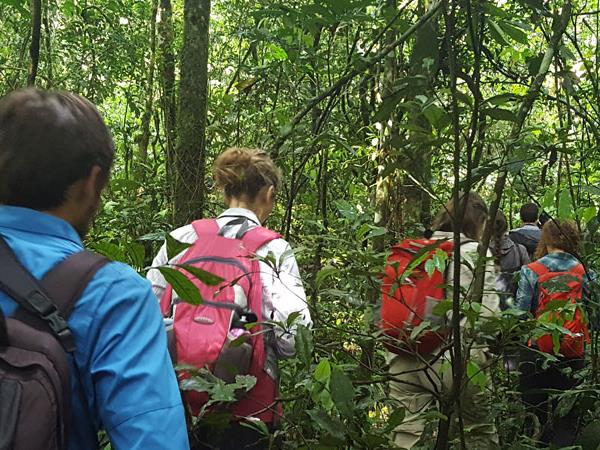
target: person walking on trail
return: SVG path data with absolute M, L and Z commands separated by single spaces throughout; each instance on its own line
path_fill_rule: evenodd
M 86 450 L 99 449 L 98 432 L 104 428 L 114 449 L 189 449 L 185 418 L 176 378 L 168 355 L 163 322 L 149 283 L 127 266 L 85 251 L 82 241 L 89 229 L 100 204 L 101 193 L 107 184 L 114 155 L 112 138 L 96 108 L 87 100 L 74 94 L 27 89 L 8 94 L 0 102 L 0 263 L 0 441 L 17 450 L 59 449 Z
M 452 298 L 453 272 L 453 229 L 454 203 L 450 200 L 438 214 L 432 226 L 433 234 L 430 239 L 407 239 L 392 249 L 383 282 L 382 327 L 393 343 L 388 344 L 390 361 L 390 396 L 406 409 L 405 421 L 395 429 L 393 438 L 396 445 L 409 449 L 418 444 L 426 425 L 425 415 L 436 407 L 440 393 L 449 392 L 452 384 L 452 371 L 449 367 L 451 359 L 449 351 L 443 349 L 451 338 L 446 315 L 435 314 L 435 303 Z M 491 418 L 484 386 L 476 385 L 471 379 L 462 386 L 461 398 L 462 416 L 467 442 L 467 448 L 471 450 L 499 448 L 497 433 Z M 479 242 L 488 212 L 485 202 L 478 194 L 471 192 L 466 199 L 460 238 L 461 264 L 460 287 L 467 294 L 472 288 L 474 276 L 472 271 L 477 261 Z M 490 252 L 485 268 L 484 292 L 480 312 L 482 318 L 499 315 L 499 300 L 495 290 L 496 275 Z M 489 363 L 486 347 L 475 345 L 470 353 L 470 359 L 484 371 Z M 414 340 L 411 336 L 414 329 L 425 321 L 437 326 Z M 430 268 L 428 261 L 434 261 L 433 266 L 437 266 L 443 253 L 448 261 L 446 269 Z M 407 275 L 406 269 L 414 266 L 413 260 L 423 254 L 425 250 L 429 254 Z M 451 417 L 451 433 L 456 437 L 456 417 Z M 468 320 L 464 319 L 460 323 L 465 331 L 469 328 Z
M 537 260 L 522 268 L 516 299 L 516 307 L 530 314 L 536 319 L 568 329 L 571 334 L 555 336 L 548 334 L 529 341 L 529 349 L 523 351 L 520 364 L 520 388 L 525 406 L 538 417 L 541 428 L 540 440 L 545 444 L 552 444 L 559 448 L 574 445 L 578 423 L 578 416 L 576 407 L 565 415 L 552 414 L 552 410 L 557 407 L 558 399 L 550 396 L 557 391 L 566 391 L 575 387 L 577 383 L 575 373 L 584 367 L 584 348 L 589 339 L 588 323 L 584 309 L 595 275 L 587 271 L 578 259 L 580 236 L 575 223 L 567 220 L 550 220 L 544 225 L 536 256 Z M 560 344 L 557 352 L 555 346 L 556 336 Z M 550 360 L 544 354 L 556 356 Z M 546 311 L 550 306 L 553 312 Z
M 498 211 L 494 224 L 492 240 L 490 248 L 495 260 L 497 271 L 499 275 L 496 281 L 496 289 L 500 296 L 500 307 L 503 311 L 512 306 L 517 290 L 518 283 L 515 276 L 520 271 L 522 266 L 529 264 L 530 258 L 526 248 L 521 244 L 515 244 L 507 234 L 508 228 L 506 218 L 502 211 Z
M 531 260 L 533 260 L 541 235 L 541 231 L 538 225 L 539 213 L 539 207 L 534 203 L 525 203 L 520 210 L 520 216 L 522 223 L 521 227 L 510 231 L 509 236 L 511 240 L 517 244 L 523 245 L 527 250 Z
M 295 324 L 290 327 L 271 326 L 273 322 L 286 323 L 293 314 L 297 323 L 310 327 L 311 321 L 297 263 L 289 244 L 276 233 L 263 227 L 274 206 L 276 191 L 281 181 L 280 171 L 265 151 L 245 148 L 229 148 L 217 158 L 214 165 L 214 177 L 217 185 L 223 189 L 227 209 L 216 218 L 196 221 L 172 232 L 171 236 L 181 242 L 193 245 L 178 255 L 167 255 L 167 244 L 163 245 L 153 262 L 153 267 L 181 265 L 199 268 L 218 276 L 222 281 L 210 287 L 187 272 L 205 300 L 199 307 L 182 302 L 158 270 L 150 270 L 148 275 L 165 317 L 173 318 L 174 338 L 174 358 L 176 363 L 209 368 L 215 376 L 227 382 L 235 382 L 235 375 L 249 374 L 256 378 L 256 386 L 229 408 L 235 418 L 222 435 L 200 428 L 192 438 L 192 448 L 247 449 L 267 448 L 270 439 L 243 425 L 243 421 L 260 419 L 273 431 L 280 413 L 277 403 L 277 359 L 293 357 L 295 353 Z M 184 396 L 193 414 L 198 415 L 207 401 L 206 395 L 187 391 Z M 241 338 L 248 347 L 245 357 L 233 357 L 227 342 Z

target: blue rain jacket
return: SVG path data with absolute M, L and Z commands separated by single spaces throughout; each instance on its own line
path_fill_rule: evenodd
M 90 450 L 99 448 L 98 430 L 106 429 L 114 450 L 150 450 L 161 449 L 184 450 L 189 448 L 183 409 L 176 379 L 167 351 L 166 338 L 158 305 L 148 282 L 127 265 L 111 262 L 99 270 L 84 291 L 68 321 L 75 338 L 77 348 L 74 355 L 70 355 L 72 396 L 72 414 L 69 438 L 69 450 Z M 70 224 L 54 216 L 24 208 L 0 206 L 0 232 L 23 265 L 38 279 L 66 257 L 83 249 L 81 239 Z M 7 316 L 16 310 L 16 303 L 0 291 L 0 307 Z

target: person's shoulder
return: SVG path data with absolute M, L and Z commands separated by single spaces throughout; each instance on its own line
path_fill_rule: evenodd
M 120 262 L 111 261 L 99 270 L 91 280 L 86 290 L 88 294 L 92 294 L 95 297 L 102 296 L 106 297 L 106 301 L 110 301 L 122 298 L 134 299 L 145 296 L 151 291 L 149 282 L 128 265 Z
M 180 227 L 174 230 L 169 233 L 172 237 L 180 241 L 186 242 L 190 241 L 194 241 L 198 238 L 196 232 L 192 223 L 185 225 Z
M 278 236 L 266 243 L 264 246 L 265 249 L 268 249 L 268 251 L 271 251 L 277 255 L 280 256 L 286 252 L 291 252 L 291 246 L 288 241 L 286 241 L 282 236 Z

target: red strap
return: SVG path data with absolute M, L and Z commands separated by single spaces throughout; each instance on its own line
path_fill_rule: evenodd
M 527 267 L 532 270 L 532 271 L 538 275 L 538 277 L 550 272 L 550 271 L 545 265 L 538 261 L 535 261 L 535 262 L 528 264 Z
M 586 272 L 585 271 L 585 267 L 581 264 L 579 263 L 569 270 L 572 274 L 582 279 Z
M 260 248 L 270 242 L 281 237 L 279 233 L 273 231 L 263 227 L 259 226 L 252 229 L 245 233 L 242 239 L 244 245 L 249 252 L 254 253 Z
M 259 226 L 246 232 L 242 238 L 243 243 L 247 250 L 253 253 L 266 244 L 271 241 L 282 237 L 278 233 L 263 227 Z M 202 219 L 193 222 L 192 225 L 198 237 L 213 237 L 218 235 L 220 229 L 216 219 Z
M 198 237 L 203 236 L 216 236 L 219 232 L 219 227 L 216 219 L 203 219 L 192 222 L 192 225 Z

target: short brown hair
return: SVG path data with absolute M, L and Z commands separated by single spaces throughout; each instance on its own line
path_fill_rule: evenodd
M 488 210 L 486 203 L 480 195 L 474 192 L 469 192 L 467 196 L 464 213 L 462 221 L 462 229 L 459 231 L 469 238 L 475 240 L 479 239 L 487 218 Z M 454 202 L 451 198 L 444 206 L 437 215 L 433 222 L 432 227 L 433 231 L 453 231 Z M 460 202 L 465 201 L 463 193 L 460 198 Z
M 263 150 L 257 149 L 232 147 L 226 150 L 217 157 L 214 166 L 214 177 L 217 185 L 224 190 L 226 196 L 231 197 L 245 197 L 253 201 L 264 186 L 272 186 L 278 189 L 281 181 L 281 173 L 267 153 Z
M 107 179 L 113 161 L 114 147 L 111 136 L 99 113 L 92 103 L 76 94 L 65 92 L 51 92 L 32 89 L 25 89 L 10 93 L 0 100 L 0 203 L 40 210 L 54 209 L 64 202 L 67 190 L 75 182 L 86 177 L 94 165 L 98 165 Z
M 548 247 L 553 247 L 578 257 L 581 237 L 575 222 L 571 220 L 551 219 L 546 222 L 543 226 L 540 241 L 535 253 L 535 258 L 538 259 L 548 254 Z
M 539 207 L 534 203 L 525 203 L 520 209 L 520 217 L 523 223 L 534 223 L 538 221 L 539 215 Z

